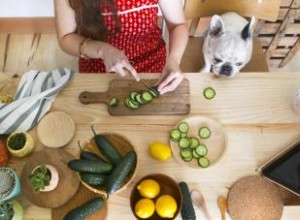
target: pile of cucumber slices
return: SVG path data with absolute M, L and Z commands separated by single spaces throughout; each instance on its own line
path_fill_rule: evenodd
M 210 161 L 207 157 L 208 150 L 206 146 L 202 143 L 200 142 L 199 138 L 202 139 L 206 139 L 210 137 L 211 133 L 210 129 L 207 127 L 200 127 L 198 131 L 198 137 L 192 136 L 188 136 L 189 125 L 185 122 L 180 122 L 177 127 L 171 130 L 170 134 L 170 138 L 172 141 L 177 143 L 179 148 L 180 148 L 180 155 L 182 159 L 186 162 L 189 162 L 196 158 L 197 161 L 199 166 L 203 168 L 206 168 L 210 165 Z
M 135 92 L 135 91 L 130 93 L 125 99 L 124 102 L 126 107 L 127 107 L 130 109 L 137 109 L 141 106 L 150 103 L 154 98 L 158 98 L 159 97 L 159 93 L 155 88 L 145 91 Z

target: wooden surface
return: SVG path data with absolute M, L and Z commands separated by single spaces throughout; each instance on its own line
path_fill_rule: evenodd
M 137 173 L 132 183 L 123 191 L 110 197 L 108 203 L 108 220 L 122 219 L 134 219 L 129 204 L 129 196 L 133 185 L 145 175 L 153 173 L 164 173 L 179 182 L 184 180 L 188 183 L 191 190 L 196 189 L 201 190 L 204 195 L 209 213 L 213 219 L 221 219 L 217 203 L 218 196 L 227 195 L 228 189 L 235 181 L 244 176 L 257 174 L 256 169 L 266 161 L 284 149 L 300 137 L 300 116 L 292 108 L 292 100 L 300 86 L 300 73 L 241 73 L 232 79 L 227 79 L 216 78 L 195 73 L 185 74 L 190 83 L 190 96 L 191 110 L 189 116 L 196 115 L 201 115 L 213 118 L 223 125 L 228 136 L 228 149 L 224 157 L 220 162 L 210 169 L 205 170 L 193 169 L 181 166 L 174 157 L 165 162 L 158 161 L 149 156 L 148 145 L 156 140 L 168 143 L 170 129 L 174 127 L 178 121 L 186 117 L 178 115 L 122 116 L 111 116 L 107 111 L 107 106 L 98 104 L 82 105 L 78 100 L 79 94 L 83 91 L 90 91 L 94 92 L 107 91 L 109 83 L 112 79 L 120 79 L 116 75 L 99 75 L 95 74 L 87 75 L 80 74 L 76 75 L 70 85 L 62 91 L 53 104 L 51 110 L 59 110 L 67 112 L 74 119 L 76 126 L 76 134 L 72 141 L 65 149 L 78 158 L 79 151 L 77 144 L 78 139 L 82 142 L 89 140 L 91 136 L 90 126 L 94 124 L 97 131 L 119 133 L 129 139 L 136 148 L 139 157 Z M 40 208 L 31 203 L 23 196 L 20 200 L 25 210 L 25 220 L 51 220 L 51 210 Z M 298 220 L 300 215 L 300 206 L 293 205 L 284 207 L 282 220 Z M 8 164 L 20 174 L 25 163 L 29 158 L 20 159 L 12 158 Z M 19 79 L 9 79 L 10 83 L 5 85 L 0 91 L 0 95 L 13 93 Z M 216 90 L 217 96 L 212 100 L 206 100 L 203 96 L 203 89 L 210 85 Z M 142 78 L 158 78 L 157 74 L 144 74 Z M 205 219 L 201 211 L 196 208 L 196 214 L 199 219 Z M 43 148 L 39 142 L 36 151 Z
M 92 192 L 82 185 L 80 184 L 79 188 L 77 192 L 67 203 L 60 207 L 52 209 L 51 215 L 53 220 L 63 220 L 64 217 L 67 213 L 90 200 L 94 198 L 99 197 L 99 195 Z M 104 205 L 100 210 L 89 216 L 86 220 L 103 220 L 106 218 L 107 214 L 107 205 Z
M 22 171 L 21 181 L 22 185 L 22 191 L 24 195 L 34 204 L 44 208 L 55 208 L 60 206 L 64 204 L 72 198 L 76 192 L 78 188 L 79 184 L 79 179 L 75 172 L 73 172 L 68 168 L 66 164 L 69 160 L 74 159 L 71 154 L 62 149 L 45 149 L 35 153 L 29 157 Z M 43 164 L 48 164 L 53 166 L 57 169 L 59 177 L 59 181 L 57 186 L 54 190 L 46 192 L 41 192 L 37 193 L 33 192 L 30 182 L 28 178 L 32 171 L 35 167 Z
M 139 82 L 132 80 L 114 80 L 109 83 L 109 89 L 104 92 L 90 92 L 86 91 L 80 94 L 79 98 L 80 102 L 84 104 L 97 103 L 105 103 L 108 108 L 108 112 L 112 115 L 161 115 L 188 114 L 190 110 L 189 89 L 189 82 L 185 79 L 176 90 L 172 92 L 165 94 L 158 98 L 153 98 L 153 102 L 143 105 L 136 109 L 131 109 L 125 106 L 125 98 L 129 96 L 131 92 L 147 91 L 148 89 L 146 86 Z M 109 106 L 110 99 L 114 97 L 118 99 L 118 105 L 114 107 Z M 143 80 L 150 86 L 155 83 L 155 80 Z

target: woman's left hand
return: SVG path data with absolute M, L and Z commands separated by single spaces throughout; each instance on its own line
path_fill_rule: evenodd
M 169 58 L 167 61 L 162 73 L 161 76 L 156 84 L 158 85 L 157 91 L 158 90 L 159 91 L 161 95 L 167 92 L 169 92 L 175 90 L 182 81 L 183 79 L 183 75 L 180 69 L 178 62 Z

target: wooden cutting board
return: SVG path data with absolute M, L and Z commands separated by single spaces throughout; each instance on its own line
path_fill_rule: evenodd
M 102 92 L 82 92 L 79 97 L 80 102 L 84 104 L 99 103 L 103 103 L 107 104 L 108 108 L 108 112 L 112 115 L 181 115 L 188 114 L 190 110 L 190 96 L 189 81 L 185 78 L 176 90 L 165 94 L 158 98 L 154 98 L 152 102 L 141 106 L 137 109 L 132 110 L 126 107 L 124 103 L 125 98 L 133 91 L 146 91 L 149 89 L 140 82 L 137 82 L 133 80 L 111 80 L 108 91 Z M 116 97 L 119 101 L 119 104 L 115 107 L 109 106 L 109 102 L 112 97 Z M 143 80 L 150 86 L 154 84 L 157 80 Z

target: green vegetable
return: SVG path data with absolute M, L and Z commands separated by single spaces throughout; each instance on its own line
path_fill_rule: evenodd
M 210 137 L 211 133 L 210 129 L 207 127 L 201 127 L 198 132 L 199 137 L 203 139 L 206 139 Z
M 81 146 L 80 147 L 80 143 L 78 140 L 78 145 L 80 149 L 81 153 L 80 154 L 80 159 L 95 160 L 100 160 L 104 162 L 107 162 L 103 160 L 94 153 L 87 151 L 83 150 Z
M 96 133 L 93 128 L 93 126 L 92 125 L 92 130 L 94 134 L 94 139 L 97 146 L 100 151 L 105 157 L 106 159 L 114 165 L 116 165 L 120 163 L 122 159 L 122 158 L 121 154 L 117 151 L 111 142 L 104 136 L 100 134 L 96 134 Z
M 112 97 L 109 103 L 110 106 L 112 107 L 116 107 L 118 104 L 118 99 L 116 97 Z
M 200 166 L 204 168 L 207 168 L 210 164 L 210 162 L 208 158 L 204 157 L 200 157 L 198 160 L 199 167 Z
M 214 98 L 216 94 L 215 90 L 211 87 L 208 87 L 204 89 L 203 94 L 205 98 L 209 100 Z
M 172 141 L 177 142 L 180 140 L 181 136 L 181 132 L 177 129 L 173 129 L 170 133 L 170 137 Z
M 13 135 L 9 138 L 8 145 L 11 149 L 15 150 L 19 150 L 23 148 L 25 144 L 26 140 L 27 139 L 25 134 L 23 133 L 17 133 Z
M 95 186 L 99 186 L 103 185 L 103 184 L 106 180 L 108 176 L 103 174 L 88 173 L 82 172 L 80 174 L 81 180 L 85 182 L 90 185 Z
M 101 161 L 95 160 L 77 159 L 75 159 L 68 162 L 68 167 L 73 170 L 75 171 L 82 172 L 95 173 L 106 174 L 111 172 L 113 168 L 113 166 L 109 163 Z
M 135 152 L 131 151 L 126 154 L 122 160 L 116 167 L 109 176 L 107 180 L 104 185 L 105 188 L 108 195 L 112 194 L 122 187 L 123 184 L 126 179 L 133 170 L 135 168 L 137 161 L 137 156 Z
M 189 138 L 181 138 L 179 142 L 179 147 L 182 148 L 187 148 L 191 145 L 190 144 Z
M 196 217 L 195 210 L 194 210 L 192 202 L 191 197 L 188 186 L 186 182 L 180 182 L 179 185 L 181 191 L 183 196 L 183 200 L 182 204 L 181 215 L 183 220 L 196 220 Z
M 185 122 L 181 122 L 178 126 L 178 130 L 183 133 L 187 133 L 189 128 L 189 125 Z
M 92 199 L 80 206 L 72 210 L 64 216 L 63 220 L 84 220 L 90 215 L 96 212 L 102 208 L 104 206 L 105 202 L 103 198 L 99 197 Z
M 195 150 L 198 155 L 201 156 L 205 156 L 206 155 L 208 151 L 206 146 L 202 144 L 200 144 Z

